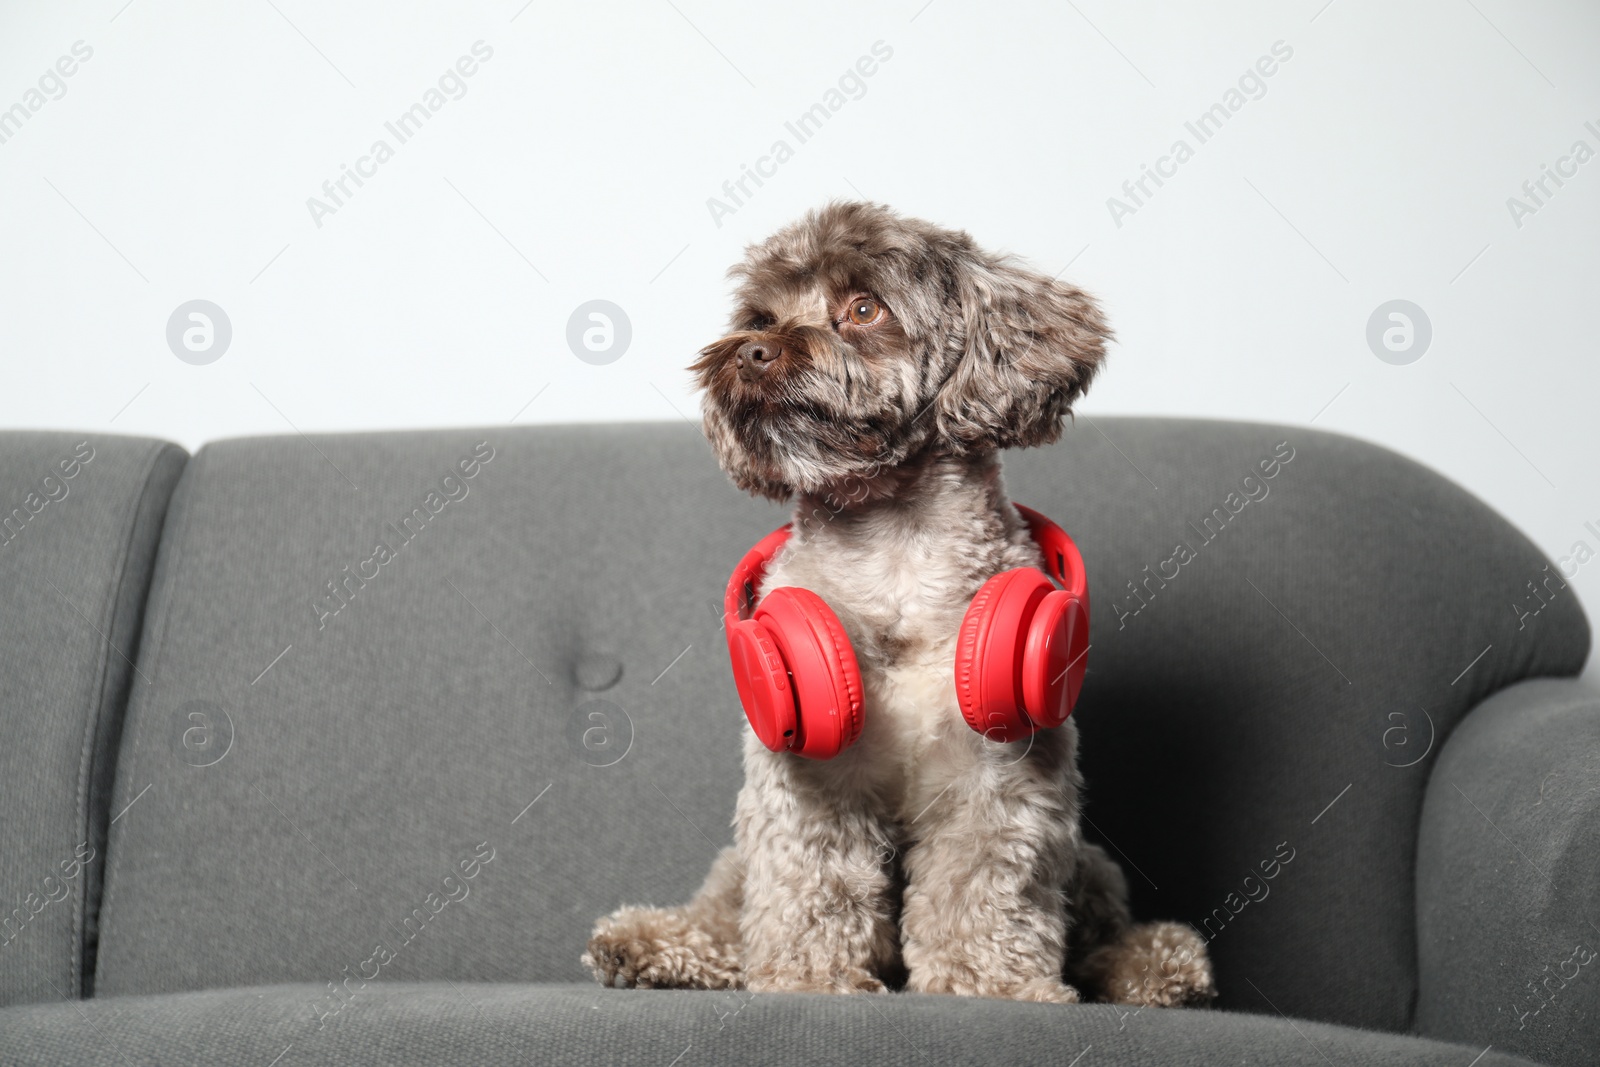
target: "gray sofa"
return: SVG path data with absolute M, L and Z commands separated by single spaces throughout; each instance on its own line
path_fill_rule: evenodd
M 734 491 L 689 425 L 613 425 L 227 440 L 189 456 L 171 444 L 91 433 L 0 435 L 0 892 L 8 909 L 0 950 L 0 1064 L 556 1063 L 672 1065 L 774 1063 L 1580 1064 L 1600 1061 L 1600 692 L 1579 682 L 1590 629 L 1558 571 L 1509 523 L 1439 475 L 1372 445 L 1308 429 L 1212 421 L 1081 419 L 1060 445 L 1007 458 L 1012 495 L 1063 522 L 1084 550 L 1095 603 L 1090 671 L 1078 710 L 1088 788 L 1087 831 L 1123 860 L 1139 915 L 1187 920 L 1209 937 L 1221 994 L 1214 1010 L 1143 1010 L 936 998 L 785 996 L 598 988 L 577 962 L 593 918 L 620 903 L 684 899 L 730 834 L 742 723 L 719 627 L 719 594 L 731 564 L 785 513 Z

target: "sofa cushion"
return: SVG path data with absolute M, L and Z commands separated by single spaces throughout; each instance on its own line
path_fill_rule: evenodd
M 1178 917 L 1208 936 L 1223 1006 L 1264 1011 L 1264 997 L 1289 1014 L 1395 1031 L 1411 1027 L 1417 990 L 1414 875 L 1419 818 L 1428 774 L 1453 726 L 1485 696 L 1525 677 L 1579 672 L 1589 649 L 1589 629 L 1575 595 L 1527 538 L 1479 500 L 1427 468 L 1369 443 L 1301 428 L 1196 421 L 1080 419 L 1065 449 L 1019 453 L 1006 461 L 1011 494 L 1056 516 L 1083 546 L 1094 599 L 1090 671 L 1078 712 L 1091 834 L 1111 842 L 1125 864 L 1136 914 Z
M 830 1065 L 1055 1064 L 1089 1067 L 1199 1067 L 1245 1063 L 1321 1067 L 1329 1063 L 1421 1067 L 1512 1067 L 1529 1061 L 1477 1048 L 1274 1017 L 1179 1009 L 1131 1011 L 1107 1005 L 1058 1006 L 934 996 L 759 995 L 679 991 L 624 991 L 572 985 L 360 984 L 359 978 L 337 995 L 315 984 L 144 997 L 101 998 L 78 1005 L 50 1005 L 0 1011 L 9 1065 L 105 1064 L 109 1067 L 178 1063 L 287 1067 L 462 1063 L 671 1067 L 712 1064 Z
M 160 442 L 99 434 L 15 433 L 0 434 L 0 721 L 6 728 L 0 747 L 0 780 L 5 790 L 0 825 L 0 1004 L 79 997 L 84 991 L 93 949 L 115 749 L 137 650 L 140 617 L 168 498 L 187 456 L 180 448 Z
M 371 958 L 376 938 L 405 937 L 391 974 L 399 980 L 567 981 L 584 976 L 577 961 L 594 917 L 620 903 L 683 900 L 730 835 L 742 721 L 717 616 L 730 566 L 785 514 L 731 488 L 696 431 L 681 423 L 266 439 L 208 445 L 185 473 L 163 548 L 141 669 L 152 681 L 133 700 L 118 787 L 122 802 L 151 788 L 114 830 L 99 979 L 105 993 L 152 993 L 286 981 L 329 982 Z M 1210 935 L 1224 1006 L 1398 1029 L 1408 1027 L 1417 984 L 1412 876 L 1423 784 L 1439 742 L 1480 697 L 1529 674 L 1576 672 L 1589 639 L 1571 592 L 1529 593 L 1545 562 L 1529 542 L 1481 503 L 1426 469 L 1367 444 L 1309 430 L 1173 420 L 1083 419 L 1060 445 L 1007 458 L 1012 495 L 1061 521 L 1083 547 L 1093 591 L 1094 646 L 1078 711 L 1089 792 L 1086 829 L 1123 860 L 1140 914 L 1187 920 Z
M 153 681 L 134 700 L 120 764 L 119 802 L 150 789 L 114 829 L 99 980 L 102 993 L 148 993 L 281 981 L 329 981 L 370 956 L 374 938 L 411 935 L 391 970 L 397 977 L 463 980 L 573 980 L 591 920 L 626 896 L 678 897 L 694 889 L 729 830 L 743 717 L 731 687 L 718 614 L 728 562 L 783 519 L 779 508 L 756 505 L 727 485 L 698 434 L 687 426 L 591 427 L 239 440 L 202 448 L 177 491 L 160 561 L 141 670 Z

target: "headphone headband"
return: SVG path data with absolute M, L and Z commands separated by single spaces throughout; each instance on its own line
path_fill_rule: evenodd
M 734 623 L 750 618 L 755 606 L 757 589 L 768 565 L 792 534 L 791 523 L 780 527 L 767 535 L 747 552 L 733 571 L 726 588 L 724 602 L 724 628 L 730 635 Z
M 1086 603 L 1088 595 L 1086 573 L 1080 552 L 1068 534 L 1048 517 L 1021 504 L 1013 504 L 1029 528 L 1030 535 L 1042 552 L 1046 573 L 1069 593 Z M 733 571 L 726 588 L 724 602 L 724 623 L 729 632 L 734 623 L 751 617 L 756 603 L 756 592 L 770 562 L 792 535 L 791 522 L 767 535 L 747 552 Z
M 1086 572 L 1080 552 L 1071 538 L 1061 527 L 1039 512 L 1019 504 L 1013 504 L 1029 526 L 1031 536 L 1042 552 L 1046 571 L 1066 591 L 1086 604 L 1088 596 Z

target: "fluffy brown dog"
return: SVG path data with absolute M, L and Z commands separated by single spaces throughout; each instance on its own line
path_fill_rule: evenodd
M 618 986 L 744 988 L 754 991 L 882 992 L 888 982 L 913 991 L 1065 1002 L 1087 996 L 1127 1003 L 1170 1005 L 1207 1000 L 1213 993 L 1210 965 L 1198 934 L 1178 923 L 1131 925 L 1123 873 L 1102 849 L 1080 837 L 1075 723 L 1009 743 L 991 742 L 964 724 L 954 689 L 955 643 L 964 612 L 982 583 L 1001 570 L 1040 565 L 1040 554 L 1003 491 L 998 450 L 1051 442 L 1102 362 L 1109 332 L 1094 302 L 1081 291 L 978 249 L 969 237 L 863 203 L 835 203 L 751 248 L 732 274 L 740 280 L 731 334 L 706 348 L 692 367 L 704 389 L 704 428 L 724 469 L 741 488 L 773 498 L 798 497 L 793 535 L 769 568 L 761 590 L 797 585 L 821 595 L 841 619 L 862 668 L 865 724 L 858 742 L 828 762 L 771 752 L 747 729 L 734 847 L 724 850 L 694 901 L 677 908 L 625 908 L 599 921 L 584 961 L 602 982 Z

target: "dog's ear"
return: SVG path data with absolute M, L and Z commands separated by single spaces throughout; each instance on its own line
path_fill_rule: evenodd
M 1056 441 L 1073 402 L 1085 391 L 1104 358 L 1104 348 L 1112 335 L 1093 299 L 1076 288 L 997 257 L 991 257 L 968 246 L 951 255 L 944 263 L 950 296 L 945 315 L 952 341 L 960 341 L 955 364 L 933 399 L 937 434 L 948 449 L 959 454 L 978 449 L 1034 446 Z

